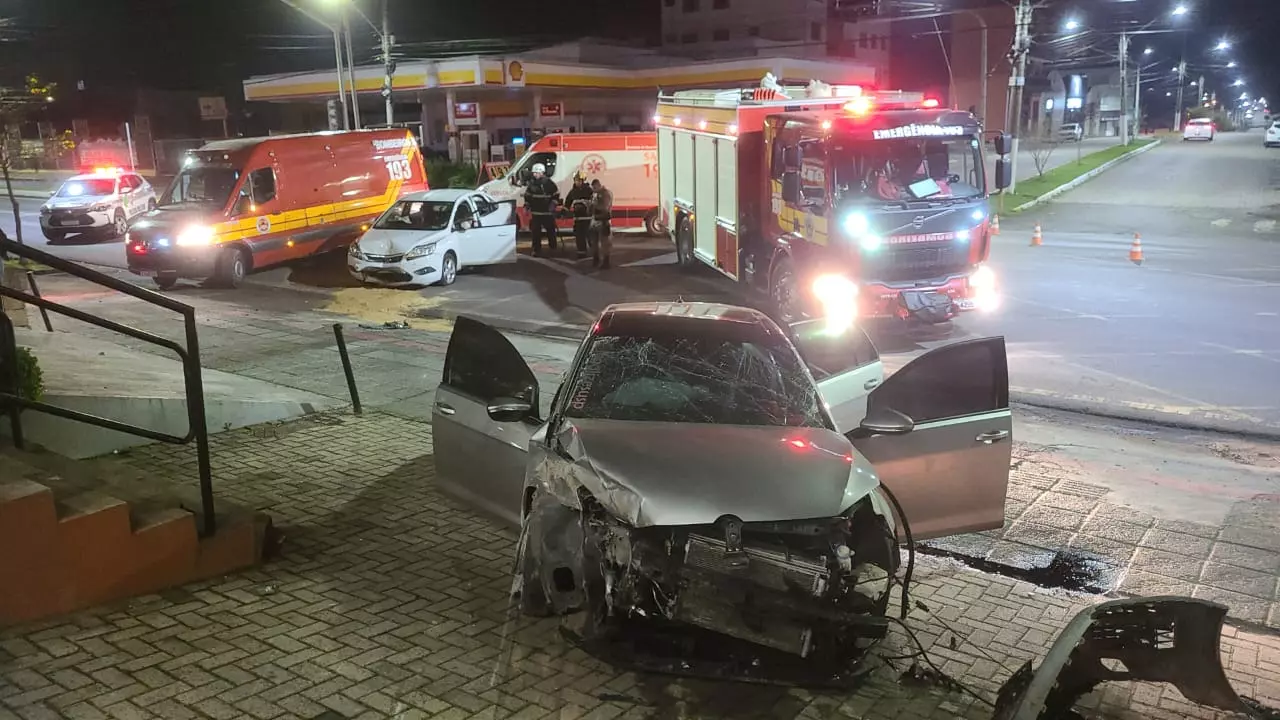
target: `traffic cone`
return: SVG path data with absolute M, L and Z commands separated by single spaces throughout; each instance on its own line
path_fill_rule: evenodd
M 991 231 L 991 235 L 996 236 L 1000 235 L 1000 226 L 998 213 L 992 216 Z
M 1034 227 L 1030 245 L 1034 247 L 1042 246 L 1043 244 L 1042 232 L 1040 223 L 1037 222 Z
M 1143 264 L 1144 259 L 1140 234 L 1135 232 L 1133 241 L 1129 253 L 1129 257 L 1130 261 L 1139 266 Z

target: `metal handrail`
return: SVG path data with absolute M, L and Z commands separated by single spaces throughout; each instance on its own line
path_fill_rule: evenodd
M 165 296 L 11 240 L 0 233 L 0 257 L 11 255 L 27 259 L 180 314 L 184 321 L 185 347 L 177 342 L 18 290 L 0 285 L 0 296 L 13 298 L 19 301 L 171 350 L 182 361 L 188 420 L 187 434 L 180 436 L 159 432 L 123 422 L 24 398 L 18 395 L 16 344 L 11 320 L 0 311 L 0 357 L 12 371 L 12 378 L 0 378 L 0 407 L 8 408 L 15 446 L 23 447 L 20 412 L 27 409 L 164 443 L 179 445 L 196 442 L 203 535 L 208 536 L 216 532 L 216 518 L 214 513 L 209 443 L 197 329 L 194 307 Z

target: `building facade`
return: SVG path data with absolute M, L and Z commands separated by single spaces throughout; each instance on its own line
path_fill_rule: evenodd
M 536 136 L 553 132 L 634 131 L 652 129 L 658 93 L 688 88 L 754 86 L 768 73 L 789 84 L 805 84 L 812 78 L 833 84 L 875 85 L 880 67 L 856 60 L 774 54 L 754 55 L 718 61 L 697 61 L 656 49 L 586 40 L 519 54 L 401 61 L 393 80 L 396 122 L 418 126 L 424 147 L 473 163 L 509 160 Z M 310 131 L 326 129 L 325 104 L 338 96 L 338 80 L 334 69 L 311 72 L 252 77 L 242 83 L 246 101 L 296 105 L 281 131 Z M 355 68 L 355 83 L 360 100 L 363 124 L 385 123 L 381 65 Z

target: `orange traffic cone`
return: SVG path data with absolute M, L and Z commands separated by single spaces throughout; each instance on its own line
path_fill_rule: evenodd
M 1000 227 L 999 218 L 998 214 L 992 216 L 991 231 L 991 235 L 996 236 L 1000 235 Z
M 1042 246 L 1043 244 L 1041 225 L 1037 222 L 1034 227 L 1030 245 L 1034 247 Z
M 1136 265 L 1142 265 L 1144 259 L 1140 234 L 1135 232 L 1133 241 L 1129 253 L 1129 259 Z

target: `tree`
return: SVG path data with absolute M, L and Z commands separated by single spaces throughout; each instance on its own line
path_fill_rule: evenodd
M 56 89 L 56 84 L 42 82 L 37 75 L 28 75 L 22 87 L 0 87 L 0 123 L 4 139 L 0 146 L 0 170 L 3 174 L 5 189 L 11 205 L 15 224 L 16 241 L 21 244 L 23 240 L 20 207 L 17 199 L 14 195 L 10 175 L 13 155 L 20 149 L 21 143 L 20 137 L 13 137 L 10 132 L 10 128 L 21 125 L 32 113 L 54 101 Z
M 1037 176 L 1043 176 L 1046 171 L 1050 158 L 1057 145 L 1053 142 L 1042 139 L 1034 139 L 1029 142 L 1031 155 L 1037 172 Z

